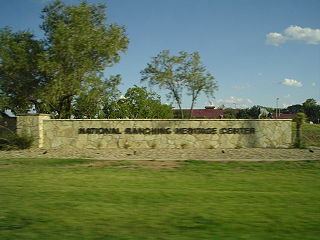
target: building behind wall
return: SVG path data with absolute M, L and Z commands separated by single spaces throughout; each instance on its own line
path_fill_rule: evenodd
M 182 109 L 185 118 L 190 118 L 190 114 L 191 114 L 191 118 L 202 119 L 218 119 L 222 118 L 225 112 L 225 110 L 221 109 L 215 109 L 215 107 L 213 106 L 207 106 L 203 109 L 193 109 L 192 111 L 189 109 Z M 174 118 L 181 118 L 181 113 L 179 109 L 173 109 Z
M 190 109 L 182 109 L 184 116 L 184 118 L 189 119 L 187 118 L 202 119 L 219 119 L 224 118 L 224 115 L 231 111 L 235 114 L 239 113 L 240 109 L 230 109 L 232 108 L 224 109 L 217 109 L 216 110 L 214 106 L 207 106 L 203 109 L 194 109 L 193 108 L 192 113 Z M 274 112 L 272 115 L 273 120 L 274 119 L 294 119 L 296 115 L 296 114 L 279 113 L 277 116 Z M 182 118 L 181 115 L 181 111 L 178 109 L 173 109 L 174 118 L 178 119 Z M 191 113 L 191 118 L 190 116 Z
M 277 116 L 276 114 L 272 114 L 273 118 L 276 119 L 294 119 L 296 116 L 296 114 L 281 113 Z

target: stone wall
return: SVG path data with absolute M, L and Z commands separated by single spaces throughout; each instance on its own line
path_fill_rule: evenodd
M 45 130 L 44 131 L 43 122 L 44 120 L 48 120 L 50 119 L 50 115 L 46 114 L 27 114 L 25 115 L 18 115 L 17 118 L 17 134 L 27 134 L 33 136 L 34 140 L 33 146 L 36 147 L 42 148 L 44 144 L 44 139 L 43 135 Z
M 38 146 L 46 148 L 62 148 L 67 147 L 83 149 L 90 148 L 94 149 L 113 148 L 198 148 L 206 149 L 215 148 L 233 148 L 252 147 L 275 148 L 287 148 L 291 146 L 291 120 L 276 120 L 272 119 L 254 120 L 215 119 L 205 120 L 200 119 L 182 120 L 175 119 L 169 120 L 111 120 L 107 119 L 89 120 L 51 120 L 46 116 L 38 116 L 39 120 L 35 120 L 30 124 L 36 126 L 34 130 L 29 130 L 35 134 L 39 134 Z M 17 123 L 19 127 L 27 122 L 23 123 Z

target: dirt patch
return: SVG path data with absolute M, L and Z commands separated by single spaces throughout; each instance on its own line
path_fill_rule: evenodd
M 160 161 L 153 160 L 151 161 L 135 161 L 133 162 L 139 165 L 139 166 L 143 168 L 156 169 L 170 169 L 179 167 L 179 164 L 180 166 L 182 162 L 180 161 L 164 161 L 158 160 Z
M 88 163 L 70 165 L 68 168 L 79 167 L 104 167 L 106 166 L 116 168 L 136 169 L 140 168 L 157 169 L 168 169 L 177 168 L 181 163 L 181 161 L 150 161 L 140 160 L 124 161 L 118 160 L 120 161 L 108 160 L 96 160 L 96 161 Z
M 14 167 L 17 165 L 15 164 L 2 164 L 1 163 L 0 168 L 7 168 Z
M 85 163 L 79 164 L 75 164 L 67 166 L 67 168 L 80 167 L 101 167 L 106 166 L 111 164 L 105 161 L 94 161 L 96 162 Z

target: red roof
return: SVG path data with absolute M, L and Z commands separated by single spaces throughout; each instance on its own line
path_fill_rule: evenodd
M 192 117 L 201 119 L 205 118 L 210 119 L 219 119 L 221 115 L 225 114 L 224 113 L 224 110 L 219 109 L 207 108 L 205 109 L 193 109 L 192 112 Z M 190 111 L 190 109 L 181 109 L 184 111 Z M 181 111 L 178 109 L 173 109 L 173 111 Z
M 192 116 L 196 118 L 202 118 L 215 119 L 219 119 L 219 115 L 220 116 L 224 114 L 224 110 L 218 109 L 194 109 L 192 112 Z
M 289 114 L 281 113 L 280 115 L 276 117 L 276 115 L 274 114 L 272 114 L 273 118 L 278 119 L 294 119 L 296 116 L 296 114 Z

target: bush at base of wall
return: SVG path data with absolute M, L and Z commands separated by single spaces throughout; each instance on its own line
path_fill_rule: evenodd
M 31 147 L 34 140 L 33 137 L 30 136 L 25 134 L 19 135 L 13 134 L 9 134 L 5 136 L 0 138 L 0 150 L 11 150 L 22 149 L 26 149 Z

